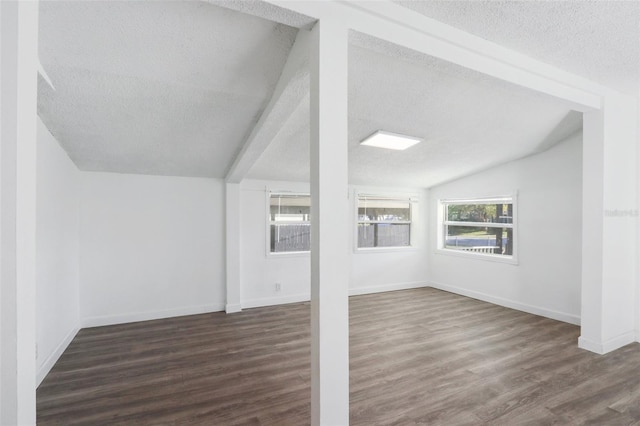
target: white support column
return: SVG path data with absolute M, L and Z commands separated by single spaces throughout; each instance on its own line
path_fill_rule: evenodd
M 582 302 L 580 347 L 602 354 L 609 352 L 636 340 L 635 331 L 636 264 L 638 252 L 636 238 L 638 214 L 636 173 L 637 107 L 635 98 L 619 95 L 609 95 L 604 98 L 604 109 L 584 113 L 583 164 Z
M 1 216 L 0 231 L 2 239 L 0 262 L 0 336 L 1 340 L 0 361 L 0 424 L 32 425 L 36 423 L 35 302 L 35 248 L 37 81 L 38 1 L 25 2 L 0 2 L 0 92 L 1 96 L 0 119 L 0 144 L 1 174 L 0 197 Z
M 240 183 L 226 183 L 225 187 L 226 227 L 226 305 L 225 309 L 227 313 L 239 312 L 241 308 L 240 269 Z
M 348 185 L 347 104 L 348 99 L 347 64 L 348 34 L 346 26 L 333 17 L 321 19 L 311 32 L 313 51 L 310 56 L 311 164 L 311 354 L 311 425 L 349 425 L 349 353 L 348 310 L 349 250 L 350 235 L 347 219 L 349 215 Z

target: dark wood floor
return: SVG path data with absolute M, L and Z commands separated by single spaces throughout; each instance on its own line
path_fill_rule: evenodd
M 549 424 L 640 425 L 640 345 L 634 343 L 602 357 L 577 348 L 578 327 L 432 289 L 427 288 L 353 297 L 350 301 L 350 416 L 352 425 L 496 425 Z M 150 425 L 309 425 L 310 401 L 309 304 L 295 304 L 275 307 L 253 309 L 231 315 L 217 313 L 81 330 L 38 390 L 38 424 L 85 425 L 139 424 Z

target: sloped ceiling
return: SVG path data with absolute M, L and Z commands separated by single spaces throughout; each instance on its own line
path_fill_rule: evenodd
M 349 53 L 349 179 L 354 184 L 389 186 L 427 187 L 546 149 L 570 134 L 580 130 L 582 123 L 580 114 L 572 113 L 568 106 L 555 99 L 447 62 L 356 33 L 351 34 Z M 249 177 L 280 180 L 309 181 L 309 113 L 307 101 L 283 126 L 280 132 L 249 173 Z M 359 145 L 361 140 L 379 129 L 424 138 L 424 142 L 403 151 L 393 151 Z
M 635 0 L 585 0 L 563 1 L 530 0 L 526 1 L 498 0 L 439 0 L 419 1 L 403 0 L 394 2 L 429 17 L 573 73 L 583 76 L 624 93 L 638 95 L 640 80 L 640 2 Z
M 81 170 L 184 176 L 223 177 L 272 93 L 298 29 L 203 2 L 109 2 L 41 2 L 39 52 L 40 59 L 55 88 L 51 88 L 41 79 L 39 83 L 38 112 L 42 120 Z
M 312 19 L 290 15 L 268 4 L 232 0 L 171 2 L 142 1 L 136 2 L 40 2 L 40 59 L 56 90 L 40 79 L 38 105 L 40 117 L 81 170 L 184 176 L 224 177 L 270 99 L 300 27 L 310 27 Z M 350 37 L 349 64 L 349 163 L 351 183 L 373 185 L 427 187 L 543 150 L 581 128 L 581 116 L 557 100 L 379 40 L 354 33 Z M 637 80 L 638 51 L 629 38 L 617 33 L 631 30 L 637 16 L 635 4 L 610 13 L 591 2 L 479 2 L 400 2 L 403 6 L 621 90 L 628 90 Z M 249 173 L 248 178 L 307 181 L 309 177 L 309 111 L 306 99 L 280 125 L 280 130 Z M 402 152 L 359 146 L 359 141 L 379 129 L 425 138 L 425 142 Z

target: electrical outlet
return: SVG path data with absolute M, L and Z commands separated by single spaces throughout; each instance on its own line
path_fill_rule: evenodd
M 277 292 L 281 291 L 282 288 L 281 283 L 275 283 L 275 291 Z

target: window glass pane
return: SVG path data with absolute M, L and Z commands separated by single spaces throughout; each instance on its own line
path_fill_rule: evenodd
M 446 226 L 445 248 L 480 253 L 506 255 L 513 255 L 513 230 L 510 228 L 494 228 L 467 226 Z
M 411 215 L 410 200 L 379 199 L 362 197 L 358 199 L 358 221 L 411 221 Z
M 310 225 L 307 223 L 302 223 L 300 224 L 272 224 L 270 227 L 270 249 L 271 253 L 309 251 L 310 249 Z
M 310 196 L 306 195 L 288 195 L 272 194 L 270 197 L 270 221 L 293 221 L 298 222 L 309 221 L 310 209 Z
M 513 223 L 513 211 L 512 204 L 500 203 L 496 204 L 451 204 L 447 205 L 446 217 L 448 221 L 476 222 L 499 223 Z
M 377 247 L 401 247 L 410 246 L 410 224 L 376 223 L 358 223 L 358 248 Z

